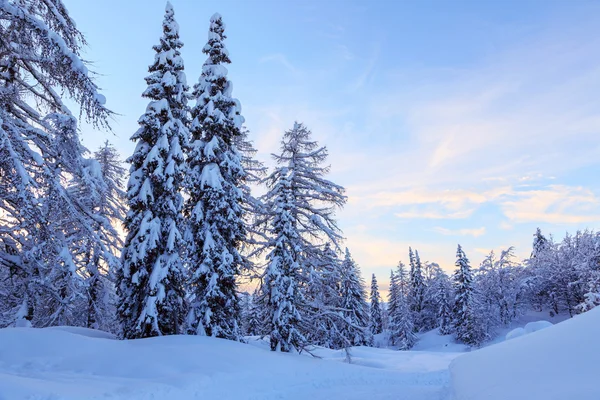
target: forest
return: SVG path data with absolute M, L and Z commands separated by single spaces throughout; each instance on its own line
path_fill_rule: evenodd
M 480 265 L 472 265 L 465 250 L 458 244 L 454 271 L 445 271 L 435 262 L 422 261 L 418 249 L 405 249 L 406 263 L 391 264 L 389 295 L 382 299 L 376 276 L 363 277 L 335 217 L 347 201 L 344 187 L 329 180 L 328 148 L 314 140 L 310 128 L 299 121 L 289 121 L 289 130 L 281 133 L 279 153 L 273 155 L 274 169 L 257 159 L 251 132 L 246 128 L 240 100 L 234 97 L 227 67 L 231 62 L 226 45 L 226 27 L 219 13 L 209 19 L 204 65 L 194 86 L 188 86 L 182 53 L 183 43 L 173 8 L 168 2 L 148 71 L 139 71 L 148 88 L 141 94 L 148 102 L 130 139 L 136 144 L 133 154 L 121 155 L 109 141 L 91 152 L 81 144 L 81 122 L 109 131 L 116 113 L 109 109 L 82 54 L 87 42 L 60 0 L 0 1 L 0 328 L 65 326 L 84 327 L 111 332 L 123 340 L 172 335 L 199 335 L 243 342 L 253 336 L 268 338 L 271 351 L 310 352 L 316 345 L 336 350 L 357 346 L 384 346 L 407 351 L 417 343 L 420 333 L 435 330 L 471 347 L 480 347 L 529 310 L 574 316 L 600 305 L 600 233 L 585 229 L 558 239 L 533 231 L 530 258 L 518 260 L 512 247 L 490 253 Z M 67 108 L 75 102 L 77 110 Z

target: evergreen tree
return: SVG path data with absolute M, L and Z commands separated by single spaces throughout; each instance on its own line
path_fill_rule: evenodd
M 390 282 L 388 294 L 387 310 L 388 318 L 388 331 L 392 324 L 392 320 L 396 314 L 399 300 L 399 296 L 403 294 L 402 290 L 399 284 L 397 275 L 391 269 L 390 276 Z
M 401 350 L 407 350 L 413 347 L 417 340 L 417 337 L 414 332 L 413 314 L 409 310 L 407 294 L 402 291 L 402 284 L 399 280 L 399 275 L 392 273 L 390 291 L 388 332 L 390 345 L 396 346 Z
M 263 309 L 259 300 L 259 292 L 257 288 L 253 293 L 250 298 L 250 302 L 248 312 L 246 319 L 246 334 L 252 336 L 262 336 L 268 334 L 268 331 L 265 329 L 266 321 Z
M 342 330 L 346 343 L 351 346 L 368 345 L 372 344 L 372 337 L 368 329 L 369 319 L 368 307 L 365 296 L 365 284 L 360 273 L 360 269 L 352 258 L 348 249 L 346 247 L 345 256 L 342 265 L 341 272 L 341 308 L 344 309 L 344 315 L 345 323 Z
M 183 224 L 181 214 L 183 199 L 180 192 L 185 168 L 183 150 L 187 144 L 187 87 L 180 50 L 183 45 L 180 40 L 172 6 L 167 2 L 160 44 L 154 46 L 155 60 L 149 68 L 150 75 L 146 79 L 148 86 L 142 96 L 151 100 L 146 110 L 139 120 L 140 129 L 130 138 L 137 143 L 134 153 L 127 161 L 131 164 L 127 195 L 129 209 L 124 224 L 127 234 L 122 254 L 123 268 L 119 271 L 117 279 L 120 301 L 118 312 L 125 338 L 137 338 L 180 333 L 185 316 L 185 309 L 181 253 Z
M 411 248 L 409 248 L 410 270 L 410 293 L 409 300 L 410 310 L 414 315 L 415 329 L 420 330 L 424 328 L 423 313 L 424 306 L 425 286 L 423 275 L 422 266 L 418 251 L 415 251 L 414 256 Z
M 301 124 L 295 123 L 293 129 L 285 132 L 282 142 L 281 154 L 274 157 L 278 165 L 274 172 L 265 179 L 269 190 L 264 197 L 265 215 L 260 223 L 263 230 L 270 238 L 263 248 L 266 254 L 267 265 L 262 280 L 262 300 L 268 316 L 272 350 L 289 351 L 293 348 L 302 349 L 306 342 L 307 333 L 313 328 L 318 306 L 310 304 L 304 289 L 310 278 L 312 266 L 323 254 L 323 248 L 315 243 L 322 242 L 330 242 L 336 249 L 341 238 L 341 234 L 333 217 L 336 206 L 342 206 L 346 200 L 343 194 L 343 188 L 323 178 L 330 168 L 322 166 L 327 156 L 327 151 L 311 139 L 311 132 Z
M 72 178 L 86 179 L 95 193 L 98 181 L 89 176 L 89 165 L 83 156 L 85 152 L 79 141 L 75 119 L 63 101 L 61 94 L 72 99 L 80 108 L 81 114 L 96 127 L 108 127 L 107 120 L 111 113 L 104 105 L 104 100 L 79 54 L 86 42 L 60 0 L 31 0 L 26 2 L 5 1 L 0 4 L 0 55 L 0 177 L 0 212 L 2 219 L 0 226 L 0 325 L 43 326 L 67 323 L 82 324 L 75 302 L 85 296 L 84 283 L 76 271 L 75 259 L 79 256 L 79 244 L 84 240 L 102 241 L 92 229 L 94 220 L 89 210 L 65 186 Z
M 238 340 L 241 339 L 239 327 L 240 308 L 237 293 L 237 279 L 242 269 L 248 267 L 248 261 L 240 252 L 248 234 L 243 217 L 243 205 L 246 198 L 244 186 L 247 174 L 244 169 L 242 157 L 235 144 L 245 140 L 242 131 L 243 118 L 239 101 L 232 97 L 232 83 L 228 80 L 225 65 L 231 62 L 223 41 L 227 38 L 224 33 L 225 26 L 220 15 L 216 14 L 211 17 L 208 39 L 203 51 L 207 56 L 199 81 L 194 87 L 193 96 L 197 101 L 191 112 L 193 119 L 190 130 L 192 138 L 188 159 L 189 173 L 187 181 L 188 200 L 185 209 L 189 229 L 187 237 L 188 247 L 188 261 L 191 271 L 190 286 L 192 293 L 191 306 L 188 322 L 188 333 Z
M 380 303 L 380 297 L 377 280 L 375 274 L 372 274 L 371 288 L 370 299 L 370 330 L 373 335 L 380 334 L 383 330 L 383 322 L 382 311 Z
M 406 270 L 406 266 L 400 261 L 396 269 L 396 280 L 398 287 L 398 292 L 405 296 L 410 296 L 410 284 L 408 274 Z
M 436 313 L 437 326 L 441 335 L 446 335 L 452 333 L 452 321 L 451 286 L 449 278 L 441 269 L 437 269 L 437 276 L 431 285 L 432 289 L 432 304 L 434 305 Z
M 455 299 L 453 311 L 453 327 L 458 341 L 473 346 L 479 346 L 486 338 L 476 314 L 477 307 L 474 292 L 472 271 L 467 258 L 461 246 L 458 244 L 457 255 L 457 260 L 455 264 L 457 268 L 454 277 L 454 285 Z

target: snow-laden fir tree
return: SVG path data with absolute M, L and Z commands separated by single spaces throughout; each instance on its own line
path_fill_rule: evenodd
M 293 348 L 302 349 L 306 342 L 307 333 L 313 329 L 315 320 L 325 311 L 314 312 L 319 307 L 310 303 L 305 290 L 314 262 L 323 256 L 323 246 L 318 243 L 330 242 L 336 249 L 341 238 L 341 233 L 334 219 L 335 208 L 345 204 L 344 188 L 323 178 L 330 169 L 323 165 L 327 157 L 327 150 L 311 138 L 311 133 L 303 124 L 295 123 L 293 128 L 284 134 L 281 145 L 281 154 L 273 155 L 278 165 L 273 173 L 266 178 L 268 191 L 264 198 L 266 213 L 261 225 L 270 238 L 264 247 L 267 263 L 262 282 L 261 298 L 267 314 L 272 350 L 289 351 Z M 338 314 L 334 312 L 332 318 Z
M 193 120 L 190 129 L 191 137 L 190 150 L 187 159 L 189 169 L 186 186 L 189 195 L 185 209 L 188 226 L 187 240 L 188 246 L 188 261 L 191 275 L 189 283 L 192 296 L 188 324 L 188 333 L 237 340 L 241 340 L 239 325 L 239 301 L 237 295 L 237 278 L 249 262 L 240 252 L 247 236 L 247 226 L 243 217 L 244 205 L 251 206 L 247 201 L 245 183 L 247 175 L 242 156 L 235 145 L 246 141 L 242 131 L 243 118 L 239 101 L 232 97 L 232 83 L 227 77 L 226 65 L 231 62 L 225 44 L 225 26 L 220 15 L 216 14 L 211 17 L 208 39 L 203 51 L 208 57 L 204 63 L 199 81 L 194 87 L 193 96 L 196 100 L 191 112 Z
M 387 315 L 388 319 L 387 324 L 388 329 L 391 323 L 392 316 L 396 314 L 396 312 L 398 305 L 398 296 L 402 293 L 400 287 L 398 283 L 398 278 L 396 274 L 392 268 L 390 275 L 390 281 L 388 293 L 387 310 Z
M 426 289 L 423 274 L 423 270 L 418 251 L 413 252 L 409 246 L 410 274 L 410 285 L 409 298 L 408 298 L 410 309 L 413 314 L 415 329 L 420 330 L 424 328 L 424 316 L 422 315 L 424 310 L 425 292 Z
M 401 285 L 396 274 L 393 274 L 393 283 L 390 287 L 390 300 L 394 300 L 394 304 L 390 310 L 389 315 L 388 332 L 390 345 L 395 346 L 400 350 L 407 350 L 413 347 L 418 338 L 415 333 L 415 329 L 413 321 L 413 313 L 410 312 L 407 295 L 401 290 Z
M 462 343 L 472 346 L 478 346 L 486 339 L 486 335 L 477 314 L 477 305 L 471 267 L 469 261 L 460 245 L 458 245 L 455 264 L 457 268 L 454 274 L 454 289 L 455 297 L 453 311 L 453 328 L 457 340 Z
M 452 316 L 452 289 L 450 280 L 446 273 L 441 268 L 437 268 L 435 278 L 431 282 L 430 288 L 429 292 L 432 300 L 431 304 L 433 305 L 435 311 L 436 325 L 439 329 L 439 333 L 442 335 L 447 335 L 452 333 Z
M 397 266 L 395 275 L 399 293 L 409 297 L 410 291 L 410 286 L 409 275 L 403 262 L 400 261 Z
M 254 291 L 250 297 L 249 302 L 249 307 L 246 316 L 245 320 L 246 326 L 246 334 L 252 336 L 263 336 L 269 333 L 265 328 L 266 327 L 265 314 L 261 304 L 259 300 L 259 292 L 257 287 Z
M 0 229 L 0 325 L 41 326 L 66 323 L 83 324 L 84 318 L 75 303 L 85 297 L 84 284 L 77 272 L 76 260 L 81 251 L 79 245 L 83 240 L 102 241 L 92 228 L 94 220 L 89 209 L 64 186 L 73 179 L 85 179 L 96 196 L 99 181 L 92 175 L 78 136 L 76 121 L 63 101 L 63 97 L 72 99 L 80 108 L 81 114 L 96 127 L 107 127 L 107 117 L 111 115 L 79 54 L 85 41 L 61 0 L 4 1 L 0 3 L 0 152 L 0 213 L 2 217 Z M 104 256 L 110 252 L 102 248 Z
M 352 346 L 361 346 L 372 345 L 373 339 L 369 328 L 369 310 L 366 298 L 365 284 L 357 264 L 352 258 L 348 249 L 346 248 L 344 259 L 341 266 L 341 306 L 345 322 L 342 328 L 342 334 L 347 345 Z
M 124 223 L 127 234 L 122 255 L 123 266 L 117 277 L 118 291 L 120 299 L 118 313 L 125 339 L 181 333 L 186 311 L 185 302 L 183 264 L 181 256 L 183 223 L 181 213 L 183 202 L 181 191 L 185 168 L 183 150 L 188 143 L 187 116 L 187 85 L 180 50 L 183 45 L 179 38 L 178 27 L 172 6 L 167 2 L 162 28 L 163 33 L 159 44 L 152 47 L 156 53 L 154 62 L 149 68 L 150 73 L 145 79 L 148 86 L 142 96 L 151 100 L 138 122 L 140 127 L 131 139 L 137 143 L 134 153 L 128 160 L 131 165 L 127 193 L 129 210 Z
M 372 274 L 371 286 L 370 299 L 370 329 L 372 334 L 374 335 L 382 333 L 383 329 L 383 318 L 381 304 L 381 299 L 378 286 L 377 280 L 375 274 Z

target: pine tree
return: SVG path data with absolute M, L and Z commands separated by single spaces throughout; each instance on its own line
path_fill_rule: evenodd
M 437 275 L 431 286 L 432 290 L 432 303 L 435 308 L 436 314 L 437 327 L 439 327 L 439 333 L 442 335 L 447 335 L 452 333 L 452 316 L 451 291 L 451 287 L 449 277 L 440 269 L 437 270 Z
M 453 311 L 453 325 L 457 340 L 468 345 L 477 346 L 481 344 L 486 338 L 476 314 L 477 307 L 474 292 L 472 271 L 467 258 L 461 246 L 458 244 L 456 265 L 457 269 L 454 275 L 454 285 L 455 299 Z
M 137 143 L 134 153 L 128 160 L 131 165 L 127 196 L 129 209 L 124 224 L 127 234 L 122 254 L 123 268 L 119 271 L 117 279 L 120 301 L 118 312 L 125 338 L 137 338 L 180 333 L 185 316 L 185 306 L 183 284 L 183 269 L 181 257 L 183 224 L 181 213 L 183 198 L 180 192 L 185 168 L 183 150 L 187 144 L 187 87 L 180 50 L 183 45 L 180 40 L 172 6 L 167 2 L 163 24 L 163 35 L 153 48 L 156 53 L 154 62 L 149 68 L 150 75 L 146 79 L 148 86 L 142 96 L 151 100 L 146 110 L 139 120 L 140 129 L 130 138 Z
M 190 285 L 192 292 L 191 306 L 188 322 L 188 333 L 238 340 L 241 340 L 239 325 L 240 309 L 237 294 L 237 279 L 243 269 L 248 267 L 248 260 L 240 253 L 248 233 L 243 216 L 243 205 L 246 199 L 244 185 L 247 174 L 244 168 L 242 156 L 235 145 L 245 140 L 242 131 L 243 118 L 239 101 L 232 97 L 232 83 L 228 80 L 225 65 L 231 63 L 225 44 L 225 26 L 220 15 L 216 14 L 211 17 L 208 39 L 203 51 L 207 56 L 199 81 L 194 87 L 193 96 L 197 101 L 191 112 L 193 119 L 190 130 L 192 138 L 188 159 L 189 173 L 186 186 L 189 197 L 185 209 L 189 230 L 187 235 L 188 249 L 188 261 L 191 271 Z
M 400 261 L 396 269 L 396 279 L 399 293 L 405 296 L 410 296 L 410 285 L 409 278 L 408 274 L 406 270 L 406 266 Z
M 93 218 L 83 204 L 68 191 L 65 184 L 72 178 L 89 179 L 83 147 L 79 144 L 76 121 L 60 96 L 69 97 L 80 107 L 81 114 L 96 127 L 108 127 L 107 120 L 111 113 L 104 105 L 105 100 L 92 80 L 83 60 L 78 56 L 86 42 L 60 0 L 31 0 L 26 2 L 5 1 L 0 4 L 0 55 L 0 164 L 0 213 L 2 217 L 0 228 L 0 314 L 0 325 L 43 326 L 65 323 L 81 324 L 75 302 L 84 296 L 84 285 L 76 270 L 75 260 L 79 251 L 78 245 L 82 239 L 101 240 L 92 228 Z
M 410 294 L 409 299 L 410 310 L 414 315 L 415 329 L 420 330 L 424 327 L 423 314 L 425 289 L 425 285 L 423 276 L 422 267 L 418 251 L 415 251 L 414 256 L 411 248 L 409 246 L 410 272 Z
M 375 274 L 372 274 L 371 288 L 370 299 L 370 329 L 372 334 L 374 335 L 382 333 L 383 329 L 383 322 L 382 311 L 380 303 L 380 297 L 377 280 Z
M 398 276 L 391 269 L 390 276 L 390 282 L 388 294 L 387 311 L 388 317 L 388 321 L 387 325 L 389 330 L 392 323 L 392 318 L 396 315 L 398 306 L 399 296 L 403 294 L 402 290 L 398 282 Z
M 346 322 L 342 329 L 344 340 L 351 346 L 368 345 L 372 345 L 372 337 L 368 329 L 369 321 L 368 307 L 365 296 L 365 284 L 360 273 L 360 269 L 352 258 L 348 249 L 346 247 L 345 257 L 342 263 L 341 272 L 341 308 L 344 309 L 343 315 Z
M 392 316 L 389 331 L 391 344 L 397 346 L 399 350 L 409 350 L 415 345 L 418 339 L 415 333 L 415 329 L 413 321 L 413 316 L 409 309 L 407 297 L 401 294 L 399 294 L 395 313 Z
M 323 248 L 317 245 L 318 241 L 329 242 L 337 249 L 342 236 L 333 217 L 335 207 L 344 205 L 346 199 L 343 195 L 343 188 L 323 178 L 330 168 L 322 166 L 327 156 L 327 151 L 311 139 L 311 132 L 301 124 L 295 123 L 293 129 L 286 131 L 282 140 L 281 154 L 274 157 L 278 165 L 274 172 L 265 179 L 269 192 L 264 196 L 265 214 L 259 225 L 270 238 L 262 250 L 269 252 L 266 256 L 267 264 L 262 280 L 262 300 L 268 316 L 272 350 L 289 351 L 293 348 L 302 349 L 306 342 L 307 333 L 311 331 L 318 307 L 311 305 L 305 294 L 305 287 L 310 278 L 312 266 L 323 254 Z
M 257 287 L 253 293 L 250 298 L 250 302 L 247 316 L 246 317 L 246 329 L 247 335 L 254 336 L 262 336 L 268 334 L 265 328 L 266 323 L 265 318 L 264 311 L 259 300 L 259 292 Z

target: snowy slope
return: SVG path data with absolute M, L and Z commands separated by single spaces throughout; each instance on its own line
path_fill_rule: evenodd
M 359 348 L 353 349 L 357 360 L 378 360 L 379 369 L 333 361 L 339 353 L 329 353 L 331 360 L 270 352 L 254 346 L 205 337 L 174 336 L 128 341 L 120 341 L 94 337 L 85 331 L 54 329 L 9 328 L 0 330 L 0 400 L 35 399 L 39 400 L 128 399 L 237 399 L 311 399 L 401 399 L 420 400 L 445 398 L 447 393 L 449 355 L 443 355 L 444 359 L 435 359 L 435 355 L 427 354 L 421 357 L 389 350 Z M 415 357 L 420 360 L 412 371 L 410 366 Z M 386 359 L 391 367 L 383 369 Z
M 450 366 L 454 394 L 456 400 L 564 400 L 568 399 L 587 400 L 600 400 L 600 386 L 597 381 L 600 374 L 600 307 L 588 312 L 553 326 L 492 346 L 463 355 L 455 359 Z

